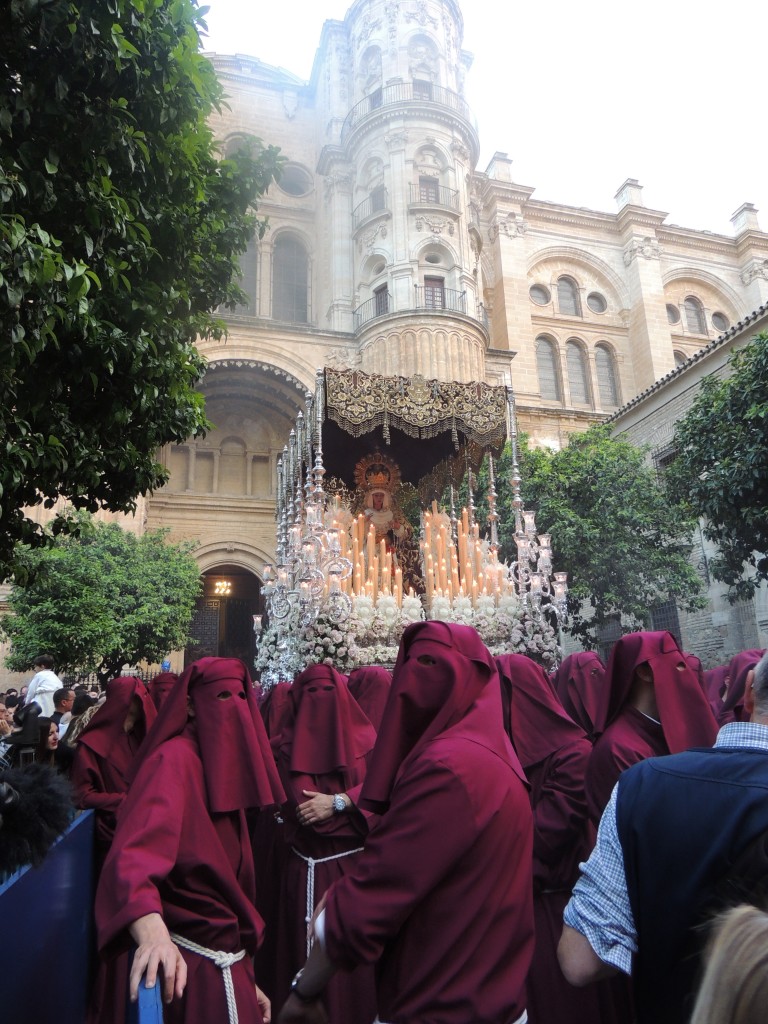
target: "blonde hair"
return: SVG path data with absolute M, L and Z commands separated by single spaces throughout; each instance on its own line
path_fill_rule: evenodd
M 722 914 L 719 918 L 704 955 L 706 967 L 698 993 L 690 1024 L 764 1024 L 768 1007 L 768 914 L 751 905 L 740 905 Z

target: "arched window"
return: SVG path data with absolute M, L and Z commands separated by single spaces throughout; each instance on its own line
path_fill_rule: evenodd
M 693 296 L 687 296 L 683 303 L 685 314 L 687 327 L 690 332 L 698 334 L 707 334 L 706 323 L 702 304 L 698 299 Z
M 255 232 L 249 241 L 246 252 L 239 256 L 240 273 L 238 279 L 238 284 L 247 297 L 246 301 L 235 308 L 234 313 L 245 316 L 257 316 L 257 310 L 256 300 L 257 292 L 258 252 Z
M 566 346 L 566 357 L 571 405 L 590 405 L 590 392 L 588 380 L 588 372 L 585 354 L 581 344 L 571 339 Z
M 677 368 L 681 366 L 686 362 L 688 357 L 683 353 L 679 351 L 675 350 L 674 352 L 675 366 Z
M 581 304 L 578 286 L 572 278 L 564 276 L 559 278 L 557 283 L 558 301 L 559 312 L 566 315 L 581 316 Z
M 309 299 L 308 276 L 310 262 L 302 241 L 290 235 L 282 235 L 275 242 L 273 254 L 272 315 L 274 319 L 300 323 L 308 323 Z
M 558 367 L 558 357 L 557 346 L 553 340 L 545 336 L 539 336 L 536 341 L 536 353 L 537 365 L 541 395 L 543 399 L 558 401 L 562 400 Z
M 618 375 L 614 355 L 611 349 L 606 345 L 598 344 L 595 349 L 595 360 L 600 400 L 603 408 L 616 408 L 619 404 L 619 398 Z

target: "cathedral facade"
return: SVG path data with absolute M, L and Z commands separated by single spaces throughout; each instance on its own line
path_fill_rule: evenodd
M 479 134 L 464 92 L 465 75 L 486 73 L 462 47 L 463 21 L 458 0 L 354 0 L 343 21 L 325 22 L 309 82 L 253 57 L 210 55 L 229 99 L 212 126 L 225 154 L 254 137 L 280 147 L 286 159 L 284 174 L 259 204 L 269 228 L 241 259 L 245 304 L 229 313 L 227 341 L 201 343 L 210 365 L 202 386 L 213 430 L 204 438 L 164 451 L 171 481 L 145 503 L 147 527 L 171 526 L 173 536 L 196 538 L 208 609 L 201 651 L 242 649 L 264 562 L 274 558 L 274 499 L 278 459 L 319 367 L 355 367 L 370 373 L 513 385 L 520 426 L 538 444 L 560 447 L 570 434 L 612 414 L 768 299 L 768 235 L 760 231 L 755 209 L 746 203 L 734 215 L 732 237 L 667 225 L 665 213 L 644 207 L 640 183 L 630 179 L 619 188 L 613 213 L 537 201 L 533 188 L 515 183 L 511 159 L 500 152 L 481 170 Z
M 222 311 L 230 326 L 227 340 L 200 343 L 210 365 L 201 385 L 213 431 L 161 453 L 171 473 L 168 485 L 142 502 L 143 528 L 170 527 L 174 538 L 194 538 L 207 589 L 196 627 L 197 653 L 247 654 L 263 565 L 274 558 L 277 462 L 319 367 L 353 367 L 372 373 L 514 386 L 519 425 L 537 445 L 563 446 L 569 434 L 613 413 L 768 300 L 768 235 L 760 230 L 755 209 L 746 203 L 734 214 L 732 236 L 667 225 L 665 213 L 645 207 L 640 184 L 630 178 L 619 188 L 613 213 L 538 201 L 533 188 L 517 183 L 508 155 L 497 152 L 485 170 L 478 167 L 481 140 L 464 89 L 466 75 L 492 74 L 463 49 L 463 23 L 459 0 L 354 0 L 343 21 L 325 22 L 309 82 L 254 57 L 210 55 L 228 99 L 211 124 L 225 155 L 254 137 L 280 147 L 286 159 L 284 173 L 258 206 L 269 227 L 240 260 L 246 302 L 234 312 Z

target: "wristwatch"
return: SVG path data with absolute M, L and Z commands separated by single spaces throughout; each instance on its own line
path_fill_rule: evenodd
M 303 968 L 297 972 L 292 981 L 290 987 L 290 992 L 301 1002 L 305 1004 L 315 1001 L 320 998 L 319 994 L 313 995 L 305 995 L 299 990 L 298 985 L 300 979 L 303 973 Z
M 346 809 L 347 805 L 343 795 L 339 794 L 333 795 L 332 805 L 334 813 L 343 813 Z

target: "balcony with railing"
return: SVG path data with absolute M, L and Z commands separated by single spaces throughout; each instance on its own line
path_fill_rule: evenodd
M 363 303 L 353 311 L 353 322 L 355 332 L 358 332 L 364 325 L 372 320 L 386 315 L 392 311 L 392 298 L 388 290 L 383 290 L 374 294 L 372 298 Z
M 467 315 L 467 295 L 466 290 L 461 291 L 428 285 L 415 287 L 416 311 L 424 310 L 446 312 L 456 312 Z
M 409 205 L 441 206 L 458 212 L 460 208 L 460 193 L 456 190 L 442 186 L 436 182 L 427 184 L 422 183 L 409 185 Z
M 343 145 L 355 127 L 372 114 L 380 110 L 406 104 L 433 104 L 452 110 L 468 123 L 476 134 L 477 127 L 469 106 L 461 96 L 447 89 L 424 82 L 408 82 L 389 85 L 375 90 L 354 106 L 345 119 L 341 132 L 341 141 Z
M 356 230 L 365 221 L 376 214 L 388 211 L 389 207 L 389 195 L 388 190 L 383 186 L 372 191 L 369 196 L 365 199 L 354 209 L 352 214 L 353 222 L 353 229 Z

